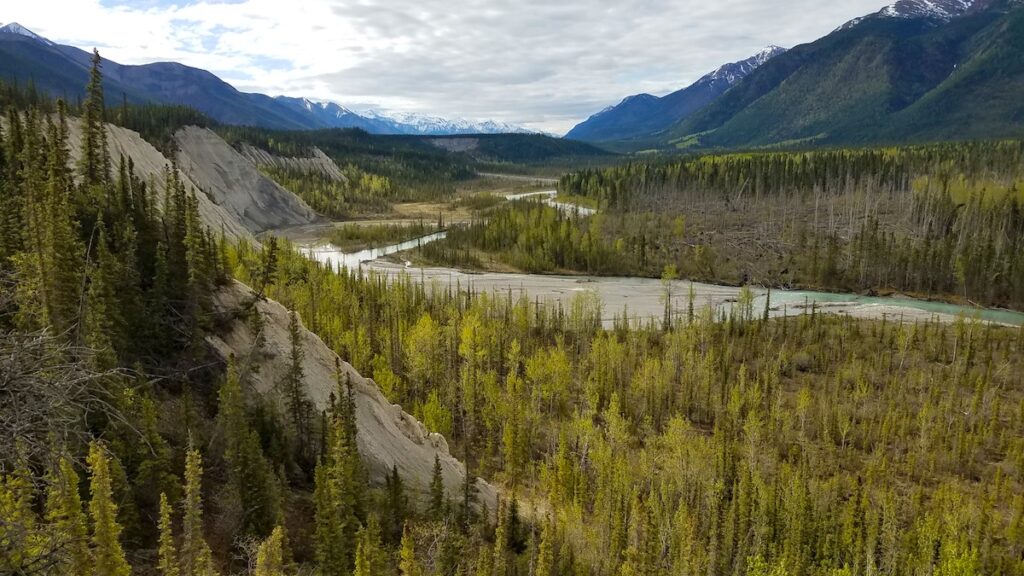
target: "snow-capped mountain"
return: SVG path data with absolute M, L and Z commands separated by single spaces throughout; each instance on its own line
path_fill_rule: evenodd
M 719 81 L 723 80 L 731 86 L 743 79 L 753 71 L 774 57 L 786 52 L 786 49 L 775 45 L 770 45 L 753 56 L 745 60 L 724 65 L 700 79 L 698 83 L 702 82 Z
M 275 100 L 297 111 L 301 111 L 309 115 L 319 124 L 339 128 L 359 128 L 375 134 L 410 135 L 429 135 L 433 136 L 446 135 L 520 133 L 533 133 L 521 127 L 505 123 L 490 121 L 477 122 L 461 119 L 452 120 L 434 116 L 374 109 L 354 110 L 328 101 L 317 101 L 306 98 L 293 98 L 280 96 Z
M 49 40 L 38 35 L 16 22 L 13 22 L 0 27 L 0 33 L 13 34 L 30 38 L 49 46 L 55 45 Z
M 426 135 L 492 134 L 503 133 L 533 133 L 531 131 L 515 125 L 488 120 L 479 122 L 462 119 L 447 119 L 435 116 L 375 109 L 369 109 L 359 112 L 363 117 L 384 123 L 392 123 L 403 134 Z
M 933 18 L 948 21 L 967 12 L 974 3 L 974 0 L 900 0 L 883 9 L 880 14 L 887 17 L 896 18 Z
M 590 141 L 608 141 L 647 136 L 665 129 L 692 114 L 723 94 L 742 79 L 774 57 L 784 53 L 786 49 L 773 45 L 744 60 L 726 64 L 707 74 L 688 87 L 660 98 L 649 94 L 640 94 L 628 97 L 618 104 L 595 114 L 569 132 L 566 138 Z
M 872 14 L 854 19 L 841 26 L 839 30 L 848 29 L 866 20 L 874 18 L 918 19 L 926 19 L 941 22 L 948 22 L 958 17 L 963 16 L 977 9 L 982 9 L 993 2 L 989 0 L 899 0 Z

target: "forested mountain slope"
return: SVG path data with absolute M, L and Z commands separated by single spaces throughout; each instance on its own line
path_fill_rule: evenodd
M 687 87 L 662 97 L 643 94 L 628 97 L 618 104 L 592 116 L 569 131 L 565 137 L 569 139 L 600 142 L 649 137 L 678 123 L 713 102 L 757 68 L 769 60 L 785 52 L 784 48 L 772 46 L 745 60 L 724 65 Z
M 733 148 L 785 145 L 923 141 L 946 137 L 965 138 L 1000 138 L 1024 134 L 1024 104 L 1015 96 L 1024 81 L 1024 47 L 1021 43 L 1024 8 L 1017 1 L 978 3 L 978 9 L 947 19 L 919 16 L 866 18 L 848 25 L 819 40 L 795 48 L 760 67 L 714 103 L 673 127 L 667 141 L 676 145 Z

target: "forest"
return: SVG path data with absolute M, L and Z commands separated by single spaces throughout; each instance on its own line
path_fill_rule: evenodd
M 694 306 L 664 322 L 603 321 L 613 316 L 587 291 L 565 307 L 507 294 L 475 293 L 332 269 L 309 260 L 286 241 L 230 242 L 202 224 L 195 199 L 170 166 L 162 183 L 139 180 L 130 159 L 111 158 L 107 142 L 98 53 L 80 118 L 69 118 L 64 103 L 11 103 L 0 140 L 0 435 L 0 574 L 85 576 L 254 574 L 261 576 L 401 576 L 907 575 L 1024 574 L 1024 330 L 971 322 L 862 321 L 818 313 L 774 320 L 743 298 L 725 320 Z M 370 485 L 361 453 L 351 384 L 339 369 L 329 408 L 314 410 L 302 366 L 304 325 L 405 409 L 444 436 L 472 473 L 458 493 L 446 492 L 438 463 L 429 479 L 402 478 L 396 471 L 381 485 Z M 217 358 L 206 342 L 229 322 L 246 321 L 260 335 L 259 299 L 273 299 L 290 309 L 286 370 L 272 394 L 253 394 L 244 358 Z M 574 247 L 557 266 L 584 266 L 590 240 L 575 239 L 576 221 L 527 203 L 498 213 L 495 246 L 507 246 L 513 230 L 536 222 Z M 473 493 L 470 476 L 486 478 L 502 490 L 497 509 L 487 510 Z M 242 309 L 224 309 L 214 303 L 236 281 L 253 289 Z M 84 140 L 74 162 L 67 143 L 70 121 L 80 122 Z M 550 253 L 559 246 L 539 237 L 527 245 Z M 427 484 L 423 493 L 409 489 L 414 480 Z M 977 201 L 977 211 L 989 215 L 990 203 Z
M 789 153 L 734 154 L 658 163 L 636 163 L 597 170 L 584 170 L 562 177 L 559 195 L 595 201 L 604 211 L 594 218 L 561 217 L 554 209 L 524 205 L 503 209 L 423 253 L 428 260 L 459 266 L 487 265 L 488 256 L 527 272 L 562 272 L 659 277 L 672 266 L 685 278 L 712 283 L 906 295 L 1024 310 L 1024 143 L 992 142 L 901 148 Z

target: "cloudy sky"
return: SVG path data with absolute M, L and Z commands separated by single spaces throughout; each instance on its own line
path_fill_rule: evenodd
M 788 47 L 817 39 L 848 20 L 879 9 L 885 0 L 788 0 L 779 3 L 760 0 L 230 0 L 226 1 L 118 0 L 16 0 L 0 9 L 0 22 L 16 21 L 52 40 L 85 48 L 98 47 L 105 57 L 128 65 L 171 60 L 210 70 L 241 90 L 329 100 L 358 108 L 371 106 L 433 115 L 504 121 L 561 134 L 580 120 L 632 93 L 647 92 L 660 95 L 681 88 L 723 63 L 744 59 L 771 43 Z

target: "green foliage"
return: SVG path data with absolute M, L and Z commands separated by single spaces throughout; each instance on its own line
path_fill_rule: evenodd
M 345 206 L 340 199 L 357 190 L 368 192 L 372 187 L 359 183 L 364 175 L 374 179 L 392 195 L 394 200 L 434 200 L 448 197 L 454 193 L 454 183 L 472 178 L 475 172 L 469 159 L 456 157 L 420 138 L 375 136 L 359 130 L 345 129 L 282 132 L 250 127 L 221 126 L 216 129 L 226 141 L 237 147 L 245 143 L 283 157 L 312 157 L 314 148 L 319 149 L 355 178 L 350 191 L 338 185 L 328 185 L 309 175 L 283 174 L 307 182 L 301 187 L 307 187 L 313 196 L 320 194 L 327 206 Z M 359 197 L 373 208 L 375 200 L 368 194 Z
M 125 104 L 117 109 L 108 121 L 137 132 L 148 142 L 169 158 L 175 158 L 178 149 L 174 136 L 179 129 L 189 126 L 209 127 L 217 125 L 214 121 L 193 108 L 181 105 L 133 104 Z
M 103 445 L 95 441 L 90 447 L 89 466 L 91 475 L 89 513 L 92 520 L 92 569 L 95 576 L 129 576 L 130 569 L 120 542 L 121 528 L 117 520 L 117 507 L 113 500 L 109 463 Z
M 347 224 L 333 229 L 328 238 L 331 243 L 341 249 L 348 251 L 356 251 L 388 245 L 401 243 L 421 238 L 440 231 L 436 225 L 430 225 L 421 222 L 395 224 L 373 225 Z
M 963 321 L 959 324 L 871 322 L 820 315 L 766 321 L 757 310 L 719 323 L 707 311 L 695 310 L 692 323 L 630 327 L 602 331 L 599 306 L 565 310 L 487 295 L 469 298 L 416 284 L 411 280 L 340 275 L 283 249 L 281 271 L 266 293 L 302 312 L 332 310 L 320 333 L 327 343 L 347 356 L 352 333 L 374 325 L 374 337 L 359 341 L 365 355 L 394 357 L 402 405 L 424 405 L 432 395 L 454 415 L 450 441 L 456 454 L 468 454 L 471 471 L 511 484 L 548 504 L 561 529 L 552 562 L 556 574 L 569 569 L 569 554 L 595 574 L 614 574 L 622 565 L 639 572 L 745 573 L 749 559 L 762 558 L 767 570 L 826 575 L 847 567 L 855 574 L 950 568 L 973 557 L 984 574 L 1015 565 L 1015 549 L 998 543 L 1014 524 L 1011 502 L 1024 476 L 1002 470 L 1019 442 L 1023 388 L 1019 331 Z M 504 558 L 509 569 L 528 560 L 506 541 L 502 546 L 489 537 L 471 553 L 489 573 Z M 258 267 L 258 253 L 242 244 L 232 257 L 243 280 Z M 432 379 L 418 355 L 459 378 Z M 399 341 L 426 342 L 425 348 L 393 347 Z M 937 544 L 949 555 L 929 555 Z M 313 303 L 307 283 L 318 285 Z M 505 534 L 516 532 L 506 519 Z
M 228 364 L 226 382 L 221 386 L 218 418 L 225 445 L 224 460 L 227 465 L 230 497 L 237 507 L 240 515 L 238 534 L 269 538 L 281 519 L 280 498 L 275 474 L 270 464 L 264 456 L 259 437 L 249 424 L 242 388 L 237 369 L 233 359 Z
M 947 22 L 913 18 L 868 18 L 769 61 L 721 97 L 668 130 L 651 136 L 649 140 L 662 144 L 688 143 L 695 140 L 704 148 L 741 148 L 929 141 L 934 140 L 1019 137 L 1022 132 L 1020 100 L 1016 97 L 1024 81 L 1021 38 L 1024 27 L 1024 13 L 1014 3 L 994 2 Z
M 314 210 L 331 218 L 340 219 L 350 218 L 356 215 L 365 214 L 383 213 L 388 211 L 392 202 L 402 199 L 392 181 L 386 176 L 381 176 L 364 171 L 354 165 L 347 165 L 343 170 L 346 179 L 339 181 L 322 174 L 294 168 L 263 167 L 263 171 L 270 177 L 305 200 Z
M 180 576 L 214 576 L 215 572 L 211 551 L 204 537 L 202 487 L 203 466 L 201 454 L 193 449 L 187 453 L 185 467 L 182 530 L 182 542 L 180 552 Z
M 699 157 L 658 164 L 635 164 L 598 171 L 585 171 L 562 178 L 561 191 L 597 199 L 609 211 L 594 223 L 579 224 L 579 232 L 592 231 L 600 244 L 611 245 L 620 258 L 614 273 L 654 277 L 664 266 L 675 265 L 684 277 L 702 281 L 861 292 L 902 293 L 1014 308 L 1024 307 L 1022 248 L 1024 244 L 1024 200 L 1021 169 L 1024 150 L 1020 142 L 994 142 L 891 149 L 839 150 L 799 154 L 770 153 Z M 532 254 L 545 255 L 543 247 L 532 247 Z M 596 271 L 577 265 L 572 270 Z
M 339 364 L 337 368 L 337 384 L 328 416 L 326 457 L 316 467 L 314 500 L 316 507 L 315 530 L 316 556 L 320 572 L 323 576 L 348 575 L 353 567 L 357 545 L 356 538 L 360 525 L 366 518 L 366 478 L 358 450 L 354 397 L 346 374 Z
M 165 494 L 161 494 L 160 501 L 158 568 L 161 576 L 179 576 L 178 554 L 173 533 L 172 520 L 172 509 Z
M 466 250 L 477 250 L 493 255 L 503 263 L 527 272 L 538 273 L 572 270 L 596 274 L 609 274 L 623 271 L 627 266 L 614 247 L 601 238 L 599 230 L 593 228 L 593 224 L 575 216 L 566 215 L 560 210 L 535 202 L 518 202 L 491 212 L 487 219 L 465 228 L 452 228 L 445 240 L 422 246 L 416 253 L 429 261 L 452 266 L 479 265 L 479 258 Z
M 259 546 L 256 563 L 255 576 L 286 576 L 293 573 L 286 559 L 286 538 L 284 529 L 279 526 L 274 529 L 269 537 Z

